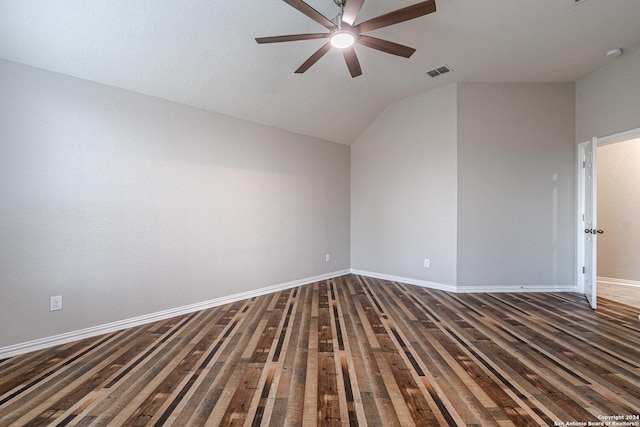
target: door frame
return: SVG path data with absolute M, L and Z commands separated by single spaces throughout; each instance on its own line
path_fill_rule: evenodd
M 583 172 L 583 164 L 585 153 L 585 147 L 592 141 L 585 141 L 577 145 L 576 166 L 576 264 L 576 287 L 578 292 L 585 293 L 585 285 L 583 269 L 585 262 L 584 230 L 583 217 L 585 202 L 584 194 L 585 188 L 585 175 Z M 597 138 L 597 142 L 593 149 L 595 150 L 601 146 L 625 141 L 640 138 L 640 128 L 636 128 L 631 130 L 619 133 Z M 597 164 L 593 165 L 594 174 L 597 176 Z M 596 210 L 597 208 L 597 199 L 596 201 Z

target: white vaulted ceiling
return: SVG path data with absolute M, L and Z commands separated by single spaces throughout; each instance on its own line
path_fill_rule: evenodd
M 437 0 L 437 13 L 374 31 L 368 34 L 417 48 L 417 52 L 409 60 L 359 46 L 355 47 L 364 73 L 352 80 L 340 52 L 331 51 L 303 75 L 292 72 L 326 41 L 314 40 L 258 45 L 254 37 L 327 31 L 323 27 L 280 0 L 0 0 L 0 57 L 10 60 L 126 89 L 340 143 L 350 144 L 391 101 L 454 82 L 570 82 L 613 61 L 604 57 L 607 49 L 619 47 L 630 53 L 640 47 L 640 0 L 585 0 L 575 5 L 573 0 Z M 367 0 L 356 23 L 414 3 L 416 0 Z M 333 0 L 307 0 L 310 5 L 331 19 L 338 12 Z M 449 65 L 454 71 L 437 78 L 430 78 L 425 71 L 443 64 Z

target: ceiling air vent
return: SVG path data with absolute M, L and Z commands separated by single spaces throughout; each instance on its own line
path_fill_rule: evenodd
M 452 70 L 446 65 L 441 66 L 431 70 L 427 71 L 427 74 L 431 76 L 432 77 L 436 77 L 449 72 Z

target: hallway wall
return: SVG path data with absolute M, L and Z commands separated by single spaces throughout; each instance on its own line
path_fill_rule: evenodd
M 598 262 L 597 269 L 599 277 L 636 281 L 640 282 L 640 224 L 638 220 L 640 216 L 640 139 L 599 146 L 598 152 L 598 227 L 606 232 L 598 237 Z

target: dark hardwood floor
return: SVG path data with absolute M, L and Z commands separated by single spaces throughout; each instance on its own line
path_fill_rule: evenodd
M 239 425 L 458 426 L 516 426 L 559 425 L 570 421 L 595 422 L 601 417 L 628 416 L 627 425 L 640 425 L 640 321 L 632 308 L 603 299 L 597 311 L 591 311 L 582 295 L 567 293 L 485 294 L 455 294 L 358 276 L 348 275 L 171 319 L 0 361 L 0 425 L 131 425 Z

